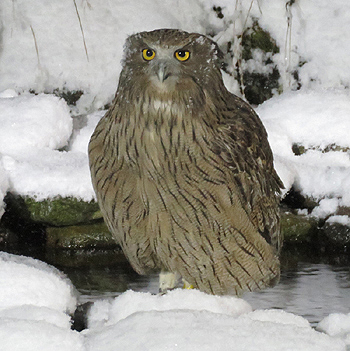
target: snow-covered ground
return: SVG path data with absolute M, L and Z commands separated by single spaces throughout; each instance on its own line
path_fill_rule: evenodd
M 3 211 L 3 198 L 8 190 L 42 199 L 57 196 L 73 196 L 89 201 L 94 197 L 88 169 L 87 144 L 96 123 L 103 114 L 102 107 L 113 98 L 117 84 L 123 43 L 127 35 L 143 30 L 170 27 L 212 35 L 223 47 L 252 23 L 254 17 L 259 19 L 259 24 L 271 33 L 280 48 L 271 58 L 282 74 L 281 85 L 284 91 L 256 108 L 267 128 L 277 170 L 288 190 L 293 185 L 304 194 L 322 201 L 312 214 L 319 217 L 335 214 L 328 221 L 350 224 L 349 218 L 336 215 L 339 206 L 350 206 L 350 92 L 349 58 L 350 54 L 350 5 L 348 0 L 297 0 L 289 7 L 282 0 L 238 1 L 226 0 L 157 0 L 111 1 L 69 0 L 53 1 L 1 0 L 0 9 L 0 217 Z M 281 311 L 252 311 L 244 301 L 230 297 L 213 297 L 194 291 L 175 291 L 165 296 L 128 292 L 112 301 L 95 302 L 89 316 L 89 329 L 81 334 L 70 330 L 68 314 L 75 309 L 76 299 L 73 287 L 57 270 L 33 260 L 0 253 L 0 350 L 153 350 L 189 349 L 194 350 L 324 350 L 345 350 L 350 343 L 350 315 L 332 314 L 319 324 L 319 331 L 313 330 L 304 318 Z M 51 94 L 55 89 L 84 92 L 71 111 L 64 101 Z M 253 71 L 261 69 L 258 51 L 252 60 L 246 63 Z M 303 155 L 297 156 L 292 152 L 292 144 L 301 144 L 307 149 Z M 227 87 L 238 94 L 238 83 L 226 75 Z M 220 20 L 211 8 L 220 5 L 225 19 Z M 303 88 L 294 92 L 296 75 Z M 73 119 L 83 122 L 73 124 Z
M 0 252 L 0 351 L 51 351 L 126 350 L 130 351 L 153 350 L 206 350 L 269 351 L 273 350 L 304 351 L 345 351 L 350 342 L 350 314 L 332 314 L 320 322 L 316 330 L 311 328 L 307 320 L 299 316 L 279 310 L 253 310 L 245 300 L 234 297 L 222 297 L 207 295 L 195 290 L 174 290 L 163 296 L 129 290 L 116 298 L 96 301 L 92 306 L 88 314 L 88 328 L 79 333 L 70 329 L 69 313 L 73 312 L 76 306 L 77 294 L 69 280 L 55 268 L 34 259 L 12 255 Z

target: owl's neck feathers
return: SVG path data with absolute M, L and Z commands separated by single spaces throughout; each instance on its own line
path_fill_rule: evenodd
M 119 159 L 123 159 L 138 172 L 158 172 L 166 162 L 175 166 L 180 162 L 184 162 L 184 158 L 195 157 L 197 148 L 205 147 L 204 140 L 211 133 L 209 127 L 214 125 L 209 120 L 217 119 L 210 109 L 211 102 L 203 89 L 193 89 L 167 94 L 154 92 L 150 93 L 146 88 L 142 93 L 133 88 L 127 91 L 119 90 L 114 103 L 119 108 L 111 109 L 106 116 L 106 125 L 109 131 L 104 135 L 111 140 L 104 145 L 113 145 L 117 142 L 117 147 L 104 151 Z M 175 172 L 175 168 L 168 170 Z

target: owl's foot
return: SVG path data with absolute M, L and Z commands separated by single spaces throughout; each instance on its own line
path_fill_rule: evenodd
M 187 290 L 191 289 L 194 289 L 194 286 L 186 281 L 186 280 L 183 279 L 182 282 L 183 280 L 183 289 L 189 289 Z
M 174 289 L 177 285 L 181 277 L 178 273 L 174 273 L 166 271 L 162 271 L 159 275 L 159 292 L 160 294 L 164 294 L 169 290 L 170 290 Z

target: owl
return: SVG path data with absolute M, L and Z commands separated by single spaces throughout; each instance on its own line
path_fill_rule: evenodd
M 216 43 L 205 36 L 173 29 L 161 29 L 130 36 L 126 41 L 122 69 L 116 94 L 113 103 L 94 131 L 89 144 L 89 157 L 92 181 L 99 205 L 106 223 L 134 270 L 140 274 L 156 271 L 160 273 L 160 288 L 163 292 L 176 286 L 182 279 L 186 284 L 209 294 L 239 294 L 273 285 L 278 281 L 280 272 L 278 255 L 281 245 L 279 221 L 279 195 L 282 184 L 274 169 L 272 154 L 264 127 L 258 116 L 248 104 L 225 88 L 221 73 L 222 55 Z

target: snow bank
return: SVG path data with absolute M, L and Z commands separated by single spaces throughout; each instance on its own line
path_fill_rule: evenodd
M 22 305 L 31 305 L 49 308 L 60 311 L 72 313 L 75 309 L 76 303 L 76 298 L 73 287 L 69 280 L 61 273 L 57 269 L 42 262 L 28 257 L 11 255 L 0 251 L 0 310 L 5 308 L 14 307 Z
M 204 27 L 206 15 L 197 1 L 182 0 L 174 2 L 170 0 L 156 0 L 148 1 L 140 0 L 128 1 L 122 0 L 112 1 L 96 0 L 92 2 L 64 0 L 55 3 L 43 1 L 3 0 L 0 5 L 0 22 L 2 26 L 2 53 L 0 57 L 0 65 L 2 69 L 2 76 L 0 82 L 0 90 L 12 88 L 18 91 L 26 91 L 33 90 L 37 92 L 50 91 L 57 89 L 79 90 L 85 93 L 78 103 L 78 108 L 80 112 L 103 107 L 114 96 L 119 74 L 123 43 L 128 35 L 141 31 L 167 27 L 178 28 L 191 31 L 204 32 Z
M 66 145 L 69 138 L 72 132 L 72 120 L 69 109 L 65 101 L 54 96 L 45 94 L 33 95 L 29 94 L 10 98 L 0 98 L 0 152 L 4 154 L 17 154 L 29 149 L 58 149 Z
M 89 201 L 95 197 L 91 183 L 87 155 L 87 139 L 84 151 L 66 152 L 61 152 L 56 149 L 67 146 L 73 131 L 73 124 L 69 109 L 65 101 L 49 94 L 13 96 L 13 92 L 8 90 L 0 94 L 0 153 L 2 157 L 0 167 L 4 168 L 1 174 L 0 189 L 1 201 L 7 190 L 23 195 L 34 197 L 39 201 L 57 196 L 72 196 Z
M 217 350 L 268 351 L 275 350 L 332 351 L 345 350 L 345 342 L 313 330 L 305 319 L 282 311 L 272 310 L 251 312 L 248 304 L 238 298 L 210 296 L 196 291 L 178 290 L 162 296 L 153 296 L 143 293 L 126 292 L 111 302 L 96 302 L 90 313 L 90 321 L 93 321 L 93 326 L 85 332 L 87 350 L 99 350 L 103 351 L 119 349 L 132 351 L 145 350 Z M 118 306 L 118 310 L 113 309 Z
M 286 93 L 268 100 L 256 109 L 267 129 L 271 146 L 274 153 L 276 168 L 285 184 L 287 191 L 293 184 L 305 195 L 318 200 L 325 199 L 314 211 L 313 215 L 321 217 L 335 212 L 339 206 L 350 206 L 350 159 L 348 151 L 350 144 L 350 137 L 348 132 L 350 128 L 350 95 L 349 90 L 304 90 Z M 298 144 L 305 147 L 305 153 L 298 156 L 293 153 L 292 148 L 293 144 Z
M 83 337 L 76 332 L 70 330 L 70 318 L 68 314 L 74 312 L 77 300 L 74 288 L 68 279 L 56 269 L 40 261 L 25 257 L 12 255 L 0 252 L 0 350 L 5 351 L 35 351 L 39 350 L 56 351 L 70 350 L 78 351 L 83 350 Z
M 213 296 L 194 290 L 175 290 L 163 295 L 128 291 L 113 299 L 105 299 L 94 302 L 88 314 L 88 328 L 80 333 L 71 330 L 68 313 L 72 313 L 76 306 L 76 297 L 74 289 L 69 280 L 56 269 L 42 262 L 30 258 L 0 253 L 0 350 L 5 351 L 31 351 L 44 350 L 51 351 L 126 350 L 130 351 L 147 350 L 209 350 L 280 351 L 284 350 L 293 351 L 345 351 L 349 332 L 349 315 L 333 314 L 323 320 L 318 327 L 321 332 L 312 329 L 307 320 L 297 315 L 279 310 L 253 310 L 245 300 L 234 297 Z
M 0 156 L 0 220 L 5 210 L 5 205 L 3 201 L 3 199 L 5 196 L 9 188 L 10 188 L 8 176 L 4 168 L 1 153 Z
M 153 295 L 149 293 L 135 292 L 130 290 L 120 296 L 113 301 L 103 300 L 97 301 L 90 310 L 89 327 L 95 329 L 101 326 L 101 321 L 103 321 L 103 325 L 111 325 L 115 324 L 136 312 L 180 310 L 204 310 L 215 313 L 227 314 L 233 316 L 237 316 L 243 313 L 251 312 L 251 308 L 249 304 L 243 300 L 235 297 L 223 297 L 208 295 L 204 294 L 197 290 L 187 292 L 183 290 L 173 290 L 164 295 Z
M 328 317 L 324 318 L 318 325 L 316 329 L 327 334 L 333 337 L 339 338 L 345 341 L 346 345 L 350 346 L 350 314 L 332 313 Z
M 223 20 L 219 20 L 213 13 L 209 18 L 211 25 L 219 32 L 216 37 L 219 43 L 225 43 L 235 35 L 240 35 L 246 28 L 252 24 L 253 18 L 258 19 L 260 27 L 269 32 L 276 41 L 280 51 L 272 57 L 282 75 L 282 82 L 285 89 L 294 81 L 293 73 L 297 72 L 300 83 L 305 87 L 312 88 L 321 86 L 325 88 L 348 87 L 350 83 L 350 72 L 348 68 L 348 59 L 350 55 L 349 37 L 350 29 L 350 8 L 344 0 L 329 1 L 325 0 L 302 0 L 289 2 L 277 0 L 249 1 L 238 1 L 233 5 L 231 0 L 216 1 L 212 0 L 201 0 L 208 13 L 213 6 L 222 7 Z

